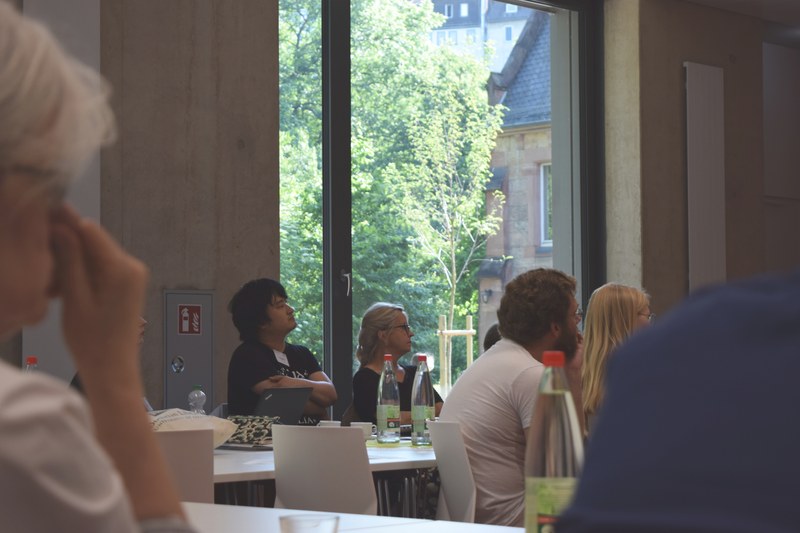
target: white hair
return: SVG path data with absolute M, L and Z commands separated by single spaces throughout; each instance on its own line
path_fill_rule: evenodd
M 114 118 L 108 103 L 109 87 L 98 73 L 69 56 L 42 24 L 22 16 L 7 3 L 0 1 L 0 173 L 17 169 L 31 169 L 64 181 L 61 185 L 80 172 L 91 156 L 99 147 L 112 141 L 115 135 Z

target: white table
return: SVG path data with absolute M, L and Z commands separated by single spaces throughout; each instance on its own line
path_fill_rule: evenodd
M 189 520 L 200 533 L 252 533 L 279 532 L 279 517 L 291 514 L 318 514 L 312 511 L 207 504 L 184 502 L 183 505 Z M 522 533 L 524 528 L 515 528 L 441 521 L 434 521 L 394 517 L 385 517 L 337 513 L 318 513 L 322 514 L 336 514 L 340 517 L 339 532 L 354 531 L 373 531 L 378 530 L 382 533 L 408 533 L 412 527 L 414 532 L 461 533 Z
M 275 479 L 274 455 L 272 451 L 230 450 L 219 449 L 214 451 L 214 483 L 221 483 Z M 436 460 L 432 447 L 414 447 L 401 445 L 397 447 L 381 446 L 367 446 L 367 451 L 372 472 L 436 467 Z

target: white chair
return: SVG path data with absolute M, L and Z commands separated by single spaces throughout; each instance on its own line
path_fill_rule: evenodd
M 180 496 L 183 501 L 187 501 L 203 503 L 214 503 L 213 429 L 193 429 L 191 430 L 168 430 L 155 432 L 158 441 L 161 446 L 174 479 Z
M 226 419 L 228 415 L 228 403 L 221 403 L 215 407 L 208 415 L 215 416 L 221 418 Z
M 458 422 L 429 422 L 431 437 L 441 481 L 440 493 L 437 511 L 437 519 L 474 523 L 476 501 L 476 488 L 466 449 Z
M 275 465 L 276 491 L 275 507 L 320 511 L 375 515 L 377 511 L 377 499 L 362 430 L 358 428 L 340 427 L 315 427 L 272 425 L 272 433 Z

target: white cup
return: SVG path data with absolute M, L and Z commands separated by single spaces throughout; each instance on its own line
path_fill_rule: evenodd
M 327 420 L 320 420 L 318 424 L 318 427 L 340 427 L 341 425 L 341 421 Z
M 338 529 L 339 516 L 335 515 L 315 514 L 300 514 L 298 515 L 288 515 L 279 517 L 281 533 L 337 533 Z
M 365 440 L 369 439 L 372 435 L 372 434 L 377 432 L 377 427 L 373 424 L 369 422 L 351 422 L 351 427 L 357 427 L 361 429 L 364 435 Z

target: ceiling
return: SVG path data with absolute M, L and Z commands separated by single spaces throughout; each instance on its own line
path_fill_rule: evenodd
M 788 26 L 800 27 L 800 1 L 796 0 L 689 0 L 695 3 L 753 16 L 768 21 Z
M 689 0 L 695 3 L 752 16 L 773 23 L 768 29 L 765 40 L 777 43 L 800 48 L 800 0 Z

